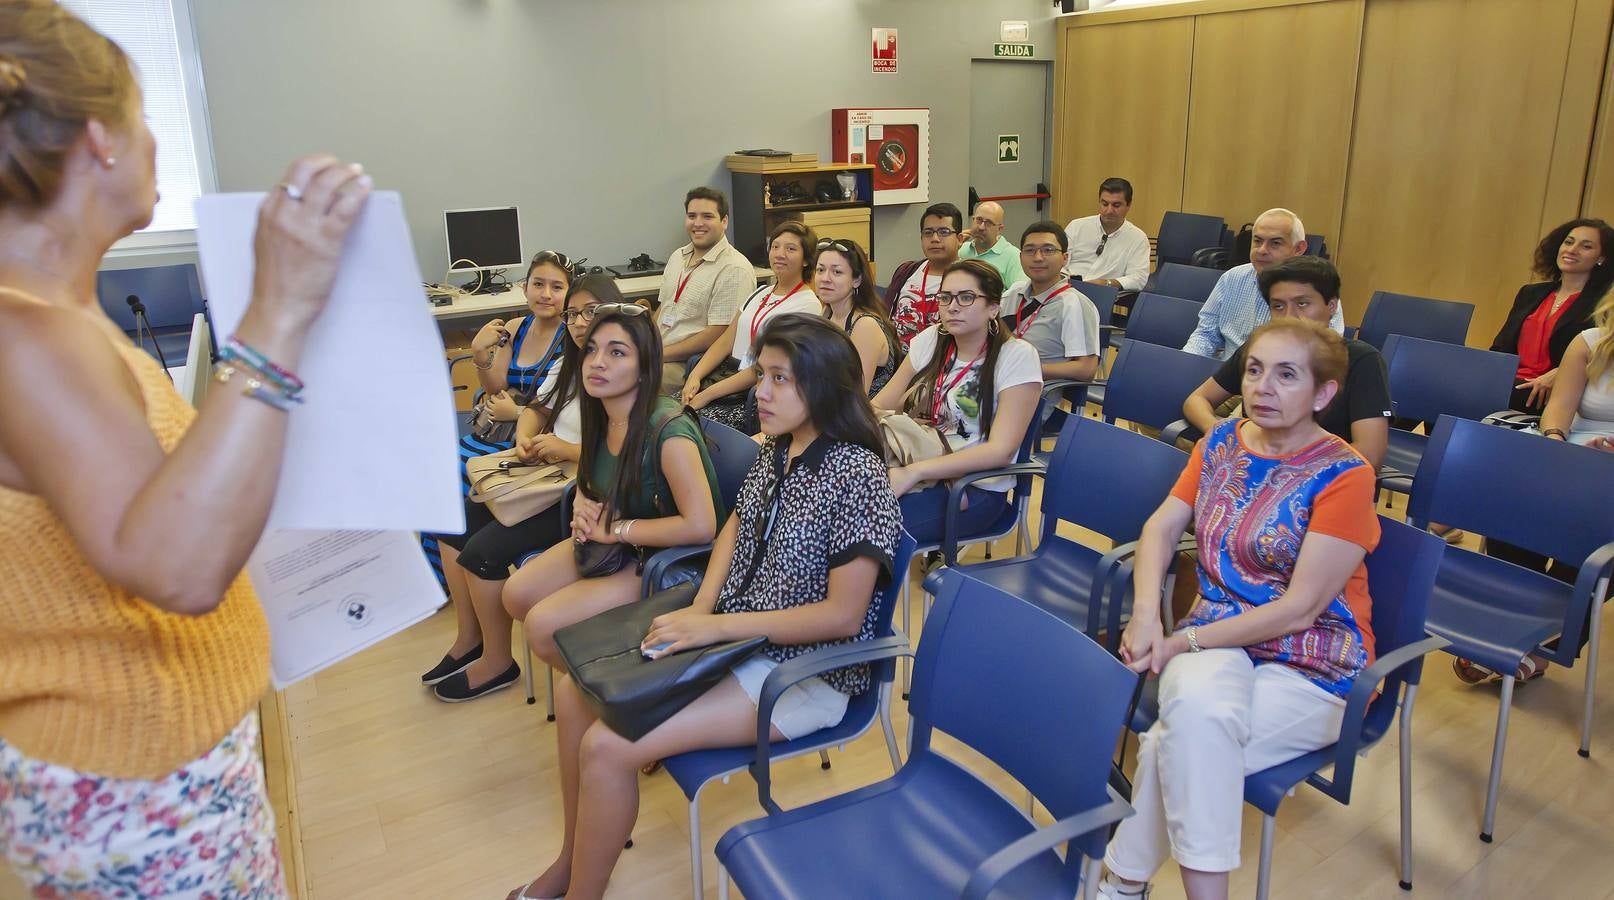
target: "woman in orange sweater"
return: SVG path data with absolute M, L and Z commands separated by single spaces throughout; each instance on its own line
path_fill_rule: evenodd
M 156 198 L 154 149 L 128 59 L 116 45 L 49 0 L 0 0 L 0 850 L 35 896 L 160 896 L 278 899 L 284 893 L 257 745 L 256 704 L 267 683 L 268 626 L 241 568 L 262 533 L 281 463 L 287 414 L 303 385 L 294 374 L 307 332 L 326 304 L 345 237 L 370 189 L 367 175 L 326 155 L 299 159 L 259 210 L 253 303 L 224 348 L 216 383 L 199 412 L 185 405 L 156 363 L 127 339 L 97 305 L 96 270 L 108 247 L 151 221 Z

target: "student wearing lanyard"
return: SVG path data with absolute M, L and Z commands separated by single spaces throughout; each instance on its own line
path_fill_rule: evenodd
M 670 255 L 656 305 L 663 348 L 662 391 L 670 397 L 680 397 L 690 359 L 704 353 L 728 324 L 741 302 L 756 288 L 756 278 L 749 260 L 725 239 L 730 207 L 724 193 L 701 185 L 686 194 L 685 226 L 691 242 Z
M 936 299 L 943 273 L 958 259 L 963 223 L 963 213 L 952 203 L 936 203 L 927 208 L 921 218 L 921 247 L 925 261 L 904 283 L 892 305 L 892 318 L 899 342 L 906 348 L 915 335 L 938 322 L 941 314 Z
M 919 482 L 944 480 L 1013 463 L 1036 408 L 1043 380 L 1036 349 L 1014 335 L 999 317 L 1004 285 L 996 269 L 981 260 L 959 260 L 946 269 L 937 297 L 942 321 L 916 334 L 909 345 L 909 355 L 874 401 L 877 411 L 906 412 L 917 419 L 929 419 L 951 445 L 952 453 L 890 470 L 892 489 L 899 496 L 906 530 L 921 544 L 933 544 L 940 539 L 949 487 L 942 483 L 915 491 Z M 1005 509 L 1007 492 L 1014 484 L 1013 477 L 981 481 L 966 488 L 960 526 L 964 533 L 984 527 Z
M 769 258 L 775 281 L 753 292 L 692 371 L 682 390 L 682 403 L 705 417 L 750 434 L 758 430 L 755 403 L 746 396 L 757 382 L 753 353 L 755 341 L 769 320 L 779 315 L 796 312 L 820 315 L 823 306 L 804 280 L 812 270 L 815 236 L 810 228 L 798 222 L 784 222 L 770 236 Z M 702 383 L 729 373 L 703 388 Z
M 1067 281 L 1062 271 L 1068 255 L 1068 238 L 1064 230 L 1052 221 L 1040 221 L 1029 226 L 1021 236 L 1020 263 L 1028 278 L 1009 287 L 1001 308 L 1005 324 L 1016 336 L 1030 343 L 1038 352 L 1043 380 L 1065 379 L 1088 382 L 1097 373 L 1099 362 L 1099 316 L 1094 304 Z

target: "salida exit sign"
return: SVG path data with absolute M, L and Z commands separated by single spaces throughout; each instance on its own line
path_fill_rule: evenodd
M 1034 58 L 1034 45 L 1027 43 L 994 43 L 994 58 Z

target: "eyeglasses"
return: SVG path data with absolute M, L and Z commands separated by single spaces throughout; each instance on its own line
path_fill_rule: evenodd
M 980 227 L 999 226 L 1002 224 L 980 216 L 976 216 L 972 218 L 973 224 Z
M 1062 252 L 1058 246 L 1054 245 L 1030 245 L 1022 248 L 1022 253 L 1034 258 L 1044 256 L 1057 256 Z
M 921 230 L 921 235 L 926 238 L 939 237 L 944 239 L 959 233 L 955 230 L 947 227 L 940 227 L 938 228 L 925 228 Z
M 967 308 L 973 305 L 978 299 L 982 299 L 984 295 L 971 291 L 964 291 L 960 292 L 939 292 L 934 295 L 939 308 L 956 302 L 959 307 Z
M 596 312 L 600 305 L 596 303 L 587 306 L 580 309 L 574 309 L 568 308 L 561 313 L 561 318 L 564 323 L 569 324 L 581 318 L 585 322 L 590 322 L 594 319 Z
M 1110 236 L 1110 235 L 1106 233 L 1101 235 L 1101 239 L 1095 252 L 1095 256 L 1101 256 L 1105 248 L 1105 246 Z

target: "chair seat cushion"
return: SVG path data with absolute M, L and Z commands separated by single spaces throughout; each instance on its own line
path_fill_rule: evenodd
M 1383 462 L 1384 466 L 1409 476 L 1415 475 L 1427 443 L 1427 437 L 1391 427 L 1388 436 L 1388 441 Z M 1386 489 L 1396 489 L 1386 485 Z
M 1004 797 L 955 764 L 931 753 L 912 759 L 897 776 L 877 784 L 778 815 L 742 823 L 723 835 L 715 852 L 745 896 L 755 898 L 894 897 L 957 897 L 974 869 L 989 856 L 1033 830 L 1033 824 Z M 994 896 L 1021 898 L 1072 897 L 1076 888 L 1056 854 L 1048 851 L 1002 880 Z
M 1056 535 L 1046 541 L 1033 555 L 967 565 L 959 568 L 971 577 L 991 585 L 1055 614 L 1080 630 L 1086 631 L 1089 601 L 1095 567 L 1103 554 L 1099 551 Z
M 1446 549 L 1429 605 L 1427 631 L 1452 641 L 1445 651 L 1501 672 L 1510 672 L 1543 641 L 1561 632 L 1573 588 L 1550 577 L 1481 554 L 1455 547 Z

